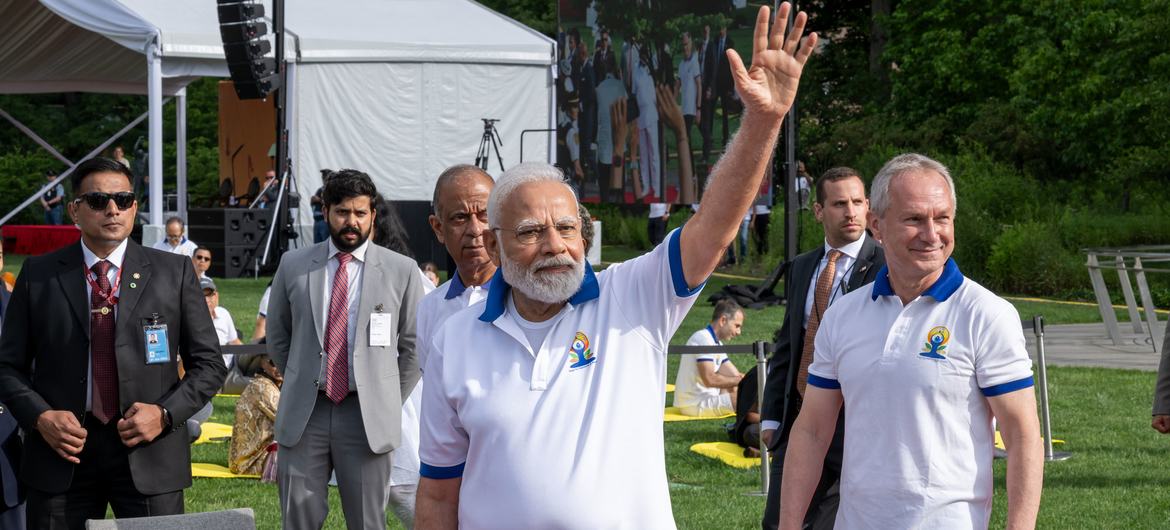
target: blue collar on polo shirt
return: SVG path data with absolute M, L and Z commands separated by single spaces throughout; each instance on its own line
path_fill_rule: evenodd
M 465 285 L 462 281 L 457 269 L 452 278 L 449 286 L 444 298 L 448 300 L 455 298 L 463 294 L 467 287 Z M 494 276 L 481 286 L 481 287 L 490 289 L 491 281 Z
M 939 302 L 944 302 L 962 285 L 964 278 L 953 258 L 948 258 L 941 275 L 937 281 L 922 293 L 923 296 L 930 296 Z M 880 296 L 892 296 L 896 295 L 890 283 L 888 266 L 883 266 L 874 281 L 871 298 L 875 300 Z
M 706 327 L 706 329 L 710 334 L 713 339 L 717 345 L 722 345 L 722 343 L 716 334 L 712 326 L 709 323 Z
M 507 296 L 511 287 L 503 277 L 503 269 L 501 266 L 489 281 L 489 290 L 488 297 L 485 302 L 485 308 L 478 320 L 485 322 L 493 322 L 504 313 L 507 303 Z M 567 302 L 575 306 L 598 298 L 600 293 L 599 285 L 592 267 L 586 259 L 584 266 L 584 275 L 578 291 Z

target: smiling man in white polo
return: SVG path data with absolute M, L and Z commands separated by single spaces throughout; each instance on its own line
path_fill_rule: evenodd
M 919 154 L 904 154 L 889 161 L 875 177 L 870 198 L 869 225 L 883 246 L 887 263 L 870 286 L 849 293 L 828 308 L 817 334 L 804 402 L 793 427 L 784 464 L 779 528 L 798 530 L 821 472 L 821 463 L 834 432 L 842 403 L 849 412 L 845 417 L 844 453 L 836 524 L 838 528 L 987 528 L 993 497 L 993 416 L 997 421 L 1007 449 L 1007 529 L 1034 528 L 1042 486 L 1043 462 L 1031 367 L 1018 313 L 1011 304 L 964 276 L 950 257 L 954 249 L 955 188 L 946 166 Z
M 485 303 L 453 314 L 436 334 L 425 372 L 420 453 L 422 463 L 416 516 L 417 528 L 674 528 L 664 459 L 662 423 L 667 345 L 721 257 L 709 249 L 725 247 L 733 238 L 762 178 L 783 117 L 793 101 L 802 68 L 815 44 L 815 35 L 799 44 L 807 16 L 800 14 L 788 39 L 784 35 L 789 5 L 780 9 L 774 35 L 768 37 L 768 9 L 762 9 L 758 18 L 752 68 L 748 71 L 734 52 L 727 53 L 746 109 L 739 133 L 713 175 L 700 212 L 651 252 L 595 274 L 585 261 L 577 199 L 559 171 L 546 164 L 522 164 L 501 175 L 488 201 L 490 234 L 485 243 L 498 252 L 500 266 Z

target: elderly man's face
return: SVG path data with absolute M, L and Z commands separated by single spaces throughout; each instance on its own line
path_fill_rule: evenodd
M 870 213 L 870 225 L 876 236 L 882 243 L 891 275 L 907 279 L 925 278 L 942 270 L 954 247 L 954 224 L 955 208 L 947 182 L 940 174 L 932 170 L 909 172 L 894 178 L 889 187 L 889 206 L 881 216 Z
M 856 241 L 861 238 L 865 230 L 868 207 L 864 185 L 859 177 L 832 181 L 823 183 L 824 197 L 818 197 L 818 201 L 814 206 L 814 214 L 824 229 L 826 238 L 830 245 L 837 248 Z
M 183 236 L 183 225 L 176 222 L 166 224 L 166 236 L 169 243 L 173 246 L 179 245 Z
M 584 244 L 580 232 L 581 221 L 575 197 L 565 185 L 555 182 L 537 182 L 523 185 L 516 189 L 501 206 L 499 231 L 494 232 L 499 239 L 500 261 L 506 280 L 517 290 L 529 298 L 548 304 L 565 302 L 579 289 L 584 273 Z
M 472 271 L 487 264 L 491 259 L 483 237 L 488 228 L 487 203 L 493 184 L 489 177 L 478 178 L 470 175 L 453 180 L 452 185 L 441 191 L 436 209 L 439 215 L 431 215 L 429 220 L 436 237 L 445 247 L 461 270 Z

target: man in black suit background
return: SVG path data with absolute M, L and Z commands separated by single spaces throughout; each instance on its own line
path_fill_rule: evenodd
M 789 434 L 799 411 L 812 357 L 812 343 L 822 315 L 835 299 L 872 281 L 885 263 L 883 249 L 866 231 L 868 204 L 864 183 L 856 170 L 838 166 L 827 171 L 816 183 L 817 200 L 813 210 L 825 233 L 825 243 L 816 249 L 797 256 L 792 262 L 785 277 L 788 300 L 785 318 L 774 339 L 775 350 L 769 362 L 760 434 L 772 452 L 770 485 L 780 484 Z M 839 496 L 837 492 L 842 460 L 844 417 L 841 413 L 830 449 L 826 455 L 821 480 L 811 502 L 805 521 L 805 528 L 833 528 Z M 770 487 L 763 522 L 764 529 L 777 529 L 780 509 L 780 487 Z
M 29 490 L 27 510 L 30 528 L 83 528 L 86 520 L 103 518 L 109 504 L 117 518 L 183 513 L 183 489 L 191 485 L 189 446 L 184 421 L 206 404 L 222 383 L 226 373 L 215 332 L 189 258 L 145 248 L 128 239 L 137 210 L 129 170 L 114 160 L 96 157 L 80 164 L 71 176 L 74 199 L 67 210 L 82 232 L 81 242 L 25 262 L 5 314 L 0 349 L 0 397 L 26 433 L 20 479 Z M 180 357 L 187 374 L 180 380 L 178 372 Z
M 18 482 L 19 464 L 23 445 L 18 430 L 18 424 L 9 410 L 0 403 L 0 528 L 25 528 L 24 507 L 24 492 Z M 2 324 L 4 313 L 9 304 L 11 295 L 4 283 L 0 280 L 0 324 Z M 3 245 L 0 239 L 0 270 L 3 270 Z
M 728 126 L 728 98 L 732 97 L 735 89 L 731 76 L 730 66 L 726 56 L 726 50 L 734 47 L 734 42 L 728 34 L 726 24 L 722 24 L 718 35 L 707 44 L 701 72 L 703 95 L 703 100 L 701 106 L 700 131 L 703 138 L 702 151 L 704 165 L 709 167 L 709 158 L 714 131 L 715 102 L 719 100 L 722 111 L 722 142 L 719 147 L 720 152 L 727 143 L 729 137 Z

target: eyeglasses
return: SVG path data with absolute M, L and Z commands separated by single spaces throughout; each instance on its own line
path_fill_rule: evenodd
M 530 245 L 546 240 L 549 226 L 545 225 L 534 225 L 532 226 L 525 226 L 515 229 L 509 229 L 497 227 L 494 230 L 506 231 L 514 233 L 518 242 L 525 245 Z M 562 240 L 574 240 L 580 237 L 580 228 L 578 224 L 574 223 L 558 223 L 553 227 Z
M 73 201 L 76 203 L 85 202 L 92 210 L 105 210 L 112 199 L 119 210 L 126 210 L 135 203 L 135 195 L 131 192 L 118 192 L 113 194 L 102 192 L 89 192 L 80 195 Z
M 192 258 L 196 261 L 211 261 L 211 258 L 206 256 L 201 256 L 197 255 Z

